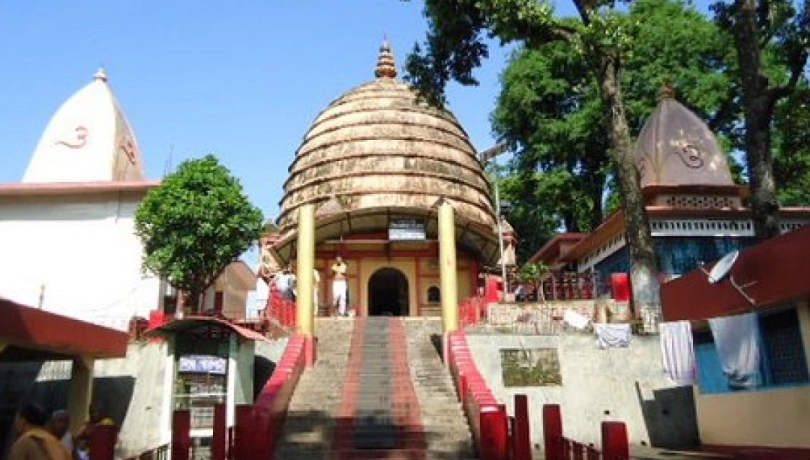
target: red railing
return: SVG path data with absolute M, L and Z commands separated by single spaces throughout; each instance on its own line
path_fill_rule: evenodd
M 601 451 L 592 446 L 565 437 L 563 433 L 562 418 L 560 406 L 555 404 L 545 404 L 543 408 L 543 428 L 545 448 L 545 459 L 550 460 L 629 460 L 629 443 L 625 424 L 621 422 L 601 422 L 601 437 L 602 447 Z
M 275 448 L 279 438 L 291 399 L 307 360 L 307 348 L 313 345 L 311 339 L 298 335 L 291 338 L 269 381 L 265 384 L 253 405 L 237 406 L 236 423 L 234 428 L 233 449 L 229 457 L 234 460 L 273 459 Z
M 271 321 L 275 321 L 282 326 L 293 328 L 296 324 L 296 302 L 283 296 L 279 290 L 275 289 L 271 289 L 270 295 L 268 301 L 265 311 L 266 318 Z
M 456 384 L 460 401 L 470 424 L 470 428 L 477 446 L 480 458 L 486 460 L 507 460 L 509 453 L 509 444 L 508 421 L 505 405 L 499 404 L 473 360 L 463 331 L 455 331 L 448 334 L 446 355 L 448 360 L 450 370 Z
M 486 317 L 486 302 L 483 296 L 472 296 L 462 301 L 459 305 L 459 321 L 462 328 L 479 323 L 481 319 Z
M 541 288 L 546 301 L 561 300 L 595 299 L 601 294 L 610 292 L 607 286 L 600 285 L 600 279 L 598 273 L 594 272 L 579 273 L 575 272 L 552 272 L 541 284 Z M 543 300 L 539 298 L 534 300 Z

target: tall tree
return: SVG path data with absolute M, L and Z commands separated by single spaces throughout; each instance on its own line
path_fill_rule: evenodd
M 774 176 L 777 187 L 777 193 L 781 205 L 788 206 L 810 206 L 810 88 L 805 82 L 791 97 L 778 106 L 774 126 Z
M 494 131 L 516 152 L 513 168 L 521 178 L 505 189 L 516 210 L 523 206 L 543 209 L 557 219 L 555 230 L 561 227 L 567 231 L 591 231 L 602 222 L 605 211 L 602 197 L 614 191 L 611 178 L 612 167 L 606 126 L 602 121 L 605 109 L 598 93 L 598 85 L 582 54 L 568 43 L 559 41 L 545 44 L 535 49 L 520 49 L 514 53 L 502 77 L 502 87 L 493 116 Z M 622 79 L 631 132 L 635 135 L 657 103 L 659 91 L 666 81 L 676 84 L 683 100 L 701 115 L 722 127 L 733 126 L 733 110 L 720 110 L 729 95 L 730 79 L 721 71 L 728 66 L 730 43 L 708 18 L 693 8 L 673 0 L 641 0 L 633 4 L 624 20 L 634 31 L 633 49 L 625 58 Z M 520 213 L 510 220 L 521 235 L 526 234 L 522 229 L 540 227 L 541 221 L 520 221 L 525 217 L 537 219 L 534 213 Z M 529 232 L 530 237 L 535 238 L 548 232 Z
M 237 179 L 211 154 L 203 158 L 190 160 L 179 165 L 177 171 L 166 177 L 158 187 L 150 190 L 136 212 L 135 225 L 136 233 L 141 239 L 145 247 L 144 267 L 160 276 L 177 289 L 183 290 L 186 295 L 186 303 L 197 309 L 201 294 L 215 281 L 228 265 L 244 253 L 259 236 L 263 221 L 261 211 L 250 203 Z
M 796 2 L 789 0 L 734 0 L 730 3 L 717 2 L 713 6 L 718 23 L 732 34 L 736 42 L 740 84 L 742 91 L 742 102 L 745 118 L 745 131 L 744 136 L 747 172 L 752 191 L 751 200 L 755 232 L 758 238 L 764 239 L 779 235 L 779 205 L 773 169 L 772 138 L 771 134 L 777 103 L 794 92 L 805 70 L 810 49 L 810 0 L 800 0 Z M 777 71 L 768 73 L 769 63 L 774 64 Z
M 430 25 L 423 52 L 418 46 L 409 57 L 406 65 L 416 87 L 435 102 L 442 102 L 445 84 L 452 79 L 464 84 L 475 84 L 472 72 L 487 55 L 488 49 L 483 40 L 485 34 L 496 36 L 504 42 L 520 41 L 528 48 L 536 48 L 552 41 L 565 41 L 581 51 L 589 71 L 594 76 L 605 111 L 605 120 L 618 180 L 618 187 L 626 224 L 626 237 L 631 259 L 631 276 L 635 307 L 650 328 L 660 315 L 660 300 L 657 263 L 634 156 L 632 140 L 624 103 L 621 81 L 621 71 L 625 52 L 631 48 L 632 39 L 624 28 L 628 25 L 619 19 L 613 1 L 593 1 L 573 0 L 579 15 L 579 23 L 556 19 L 549 4 L 532 0 L 426 0 L 424 12 Z

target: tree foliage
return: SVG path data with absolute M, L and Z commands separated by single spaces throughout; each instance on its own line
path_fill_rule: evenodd
M 227 266 L 245 252 L 259 236 L 263 222 L 262 212 L 250 203 L 237 179 L 211 154 L 203 158 L 190 160 L 180 164 L 176 172 L 166 177 L 158 187 L 150 190 L 136 212 L 135 225 L 136 233 L 142 240 L 145 248 L 144 267 L 160 276 L 173 286 L 187 293 L 187 303 L 196 307 L 201 294 L 214 282 Z
M 717 23 L 734 37 L 738 64 L 738 78 L 744 115 L 744 148 L 749 182 L 752 190 L 751 201 L 755 232 L 759 238 L 769 238 L 779 234 L 777 183 L 774 175 L 772 143 L 772 131 L 778 103 L 795 92 L 805 75 L 810 45 L 810 0 L 734 0 L 728 3 L 720 1 L 713 5 Z
M 521 48 L 515 52 L 502 76 L 502 88 L 493 117 L 494 130 L 516 153 L 512 166 L 519 179 L 503 189 L 518 211 L 524 209 L 541 209 L 544 213 L 519 212 L 509 219 L 521 235 L 531 238 L 518 248 L 523 260 L 544 242 L 543 238 L 561 229 L 571 232 L 593 231 L 616 204 L 613 169 L 604 104 L 600 97 L 598 84 L 583 54 L 569 42 L 554 41 L 535 48 Z M 626 54 L 622 75 L 630 131 L 635 136 L 658 101 L 658 95 L 665 82 L 676 85 L 682 101 L 719 128 L 730 131 L 735 124 L 733 105 L 724 105 L 734 90 L 729 77 L 721 71 L 733 62 L 729 41 L 707 17 L 680 2 L 665 0 L 643 0 L 633 4 L 626 16 L 619 16 L 635 36 L 633 48 Z
M 588 72 L 595 80 L 604 110 L 604 117 L 626 225 L 626 238 L 631 260 L 631 277 L 636 305 L 647 320 L 654 319 L 660 308 L 657 262 L 633 153 L 633 144 L 628 124 L 621 81 L 621 73 L 624 60 L 633 43 L 632 29 L 622 18 L 613 1 L 573 2 L 579 14 L 578 22 L 556 18 L 549 3 L 530 0 L 426 0 L 424 13 L 428 20 L 429 30 L 423 49 L 416 48 L 406 63 L 412 82 L 430 101 L 442 103 L 445 85 L 452 79 L 466 85 L 476 83 L 471 73 L 487 55 L 488 50 L 482 39 L 487 35 L 498 38 L 503 42 L 520 41 L 526 48 L 536 49 L 550 42 L 562 41 L 582 55 Z
M 777 187 L 778 198 L 781 205 L 788 206 L 810 206 L 810 88 L 805 82 L 792 96 L 777 107 L 774 123 L 774 176 Z

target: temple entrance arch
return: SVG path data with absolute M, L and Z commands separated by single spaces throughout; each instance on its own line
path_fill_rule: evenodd
M 386 267 L 375 271 L 369 279 L 368 284 L 368 316 L 407 316 L 409 313 L 409 290 L 407 277 L 400 270 L 390 267 Z

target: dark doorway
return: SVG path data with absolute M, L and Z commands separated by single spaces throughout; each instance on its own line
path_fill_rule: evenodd
M 408 281 L 405 275 L 399 270 L 390 267 L 386 267 L 378 270 L 370 277 L 368 287 L 369 297 L 368 308 L 369 316 L 407 316 L 409 312 L 409 304 Z

